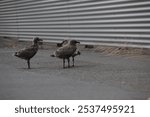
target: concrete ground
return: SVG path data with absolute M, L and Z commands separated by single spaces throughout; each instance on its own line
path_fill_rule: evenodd
M 55 49 L 47 50 L 40 50 L 37 54 L 31 61 L 31 70 L 27 69 L 27 65 L 25 61 L 20 59 L 13 56 L 12 55 L 17 49 L 5 48 L 0 48 L 0 99 L 8 99 L 12 100 L 19 99 L 65 99 L 100 99 L 110 100 L 117 99 L 125 100 L 132 99 L 130 100 L 146 99 L 150 97 L 150 57 L 137 57 L 121 56 L 101 54 L 99 52 L 87 51 L 82 51 L 81 55 L 75 58 L 75 68 L 63 69 L 62 66 L 62 60 L 55 58 L 50 57 L 50 55 Z

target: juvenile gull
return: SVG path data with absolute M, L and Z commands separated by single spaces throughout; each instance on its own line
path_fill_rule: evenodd
M 38 48 L 40 42 L 41 44 L 42 40 L 43 39 L 40 39 L 37 37 L 35 37 L 33 41 L 33 44 L 29 47 L 22 49 L 17 52 L 16 51 L 14 55 L 19 58 L 23 59 L 27 61 L 28 69 L 30 69 L 30 59 L 37 53 L 39 46 Z
M 77 50 L 76 44 L 79 43 L 81 43 L 75 40 L 69 40 L 71 41 L 67 41 L 69 42 L 65 44 L 61 47 L 56 50 L 53 55 L 50 56 L 55 57 L 57 57 L 63 59 L 63 68 L 65 68 L 65 59 L 67 59 L 68 63 L 68 67 L 70 67 L 70 57 L 74 57 L 73 58 L 78 54 L 80 53 L 78 51 L 76 54 L 76 48 Z M 74 65 L 74 59 L 73 61 L 73 67 Z
M 78 50 L 76 50 L 72 56 L 70 57 L 72 57 L 72 61 L 73 65 L 72 65 L 74 68 L 74 57 L 81 54 L 82 53 Z M 65 45 L 69 42 L 68 40 L 64 40 L 60 43 L 57 43 L 57 47 L 61 47 Z

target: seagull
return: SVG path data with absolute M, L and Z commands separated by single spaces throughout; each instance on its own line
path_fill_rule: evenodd
M 69 40 L 71 41 L 67 41 L 69 42 L 67 43 L 61 47 L 56 50 L 53 55 L 50 56 L 55 57 L 57 57 L 61 59 L 63 59 L 63 68 L 65 68 L 65 59 L 67 59 L 68 63 L 68 69 L 70 66 L 70 57 L 75 57 L 77 53 L 75 53 L 77 48 L 76 45 L 77 43 L 81 43 L 75 40 Z M 74 67 L 74 62 L 73 65 Z
M 30 59 L 37 53 L 39 46 L 39 42 L 41 45 L 43 40 L 38 38 L 39 37 L 35 37 L 33 40 L 33 44 L 29 47 L 22 49 L 17 52 L 15 52 L 14 56 L 18 57 L 19 58 L 23 59 L 27 61 L 28 69 L 30 69 Z
M 70 57 L 72 57 L 72 61 L 73 65 L 72 65 L 74 68 L 74 57 L 81 54 L 82 53 L 78 50 L 76 50 L 72 56 Z M 69 42 L 68 40 L 64 40 L 60 43 L 57 43 L 57 47 L 61 47 L 65 45 Z

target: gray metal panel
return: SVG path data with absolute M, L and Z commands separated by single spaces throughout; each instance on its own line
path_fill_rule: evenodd
M 20 39 L 31 39 L 35 36 L 38 36 L 44 39 L 51 40 L 57 40 L 55 41 L 66 39 L 75 39 L 80 40 L 84 43 L 93 44 L 109 45 L 118 46 L 146 47 L 150 48 L 150 1 L 148 0 L 141 1 L 137 0 L 17 0 L 0 0 L 0 36 L 14 36 Z

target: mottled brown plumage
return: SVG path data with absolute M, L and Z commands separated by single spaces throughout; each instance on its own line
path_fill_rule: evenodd
M 43 41 L 41 40 L 43 39 L 39 39 L 38 37 L 35 37 L 33 41 L 33 45 L 30 46 L 30 47 L 22 49 L 17 52 L 15 52 L 15 56 L 22 59 L 27 60 L 28 68 L 29 70 L 30 68 L 30 59 L 36 54 L 38 50 L 39 42 Z
M 61 47 L 56 50 L 53 55 L 50 56 L 55 57 L 57 57 L 63 59 L 63 68 L 65 68 L 65 59 L 67 59 L 68 63 L 68 67 L 70 67 L 70 57 L 75 57 L 77 53 L 75 53 L 77 48 L 76 46 L 77 42 L 78 44 L 79 42 L 75 40 L 69 40 L 71 41 L 67 41 L 69 42 L 67 43 Z M 74 62 L 74 60 L 72 61 Z M 74 67 L 74 63 L 73 64 Z

